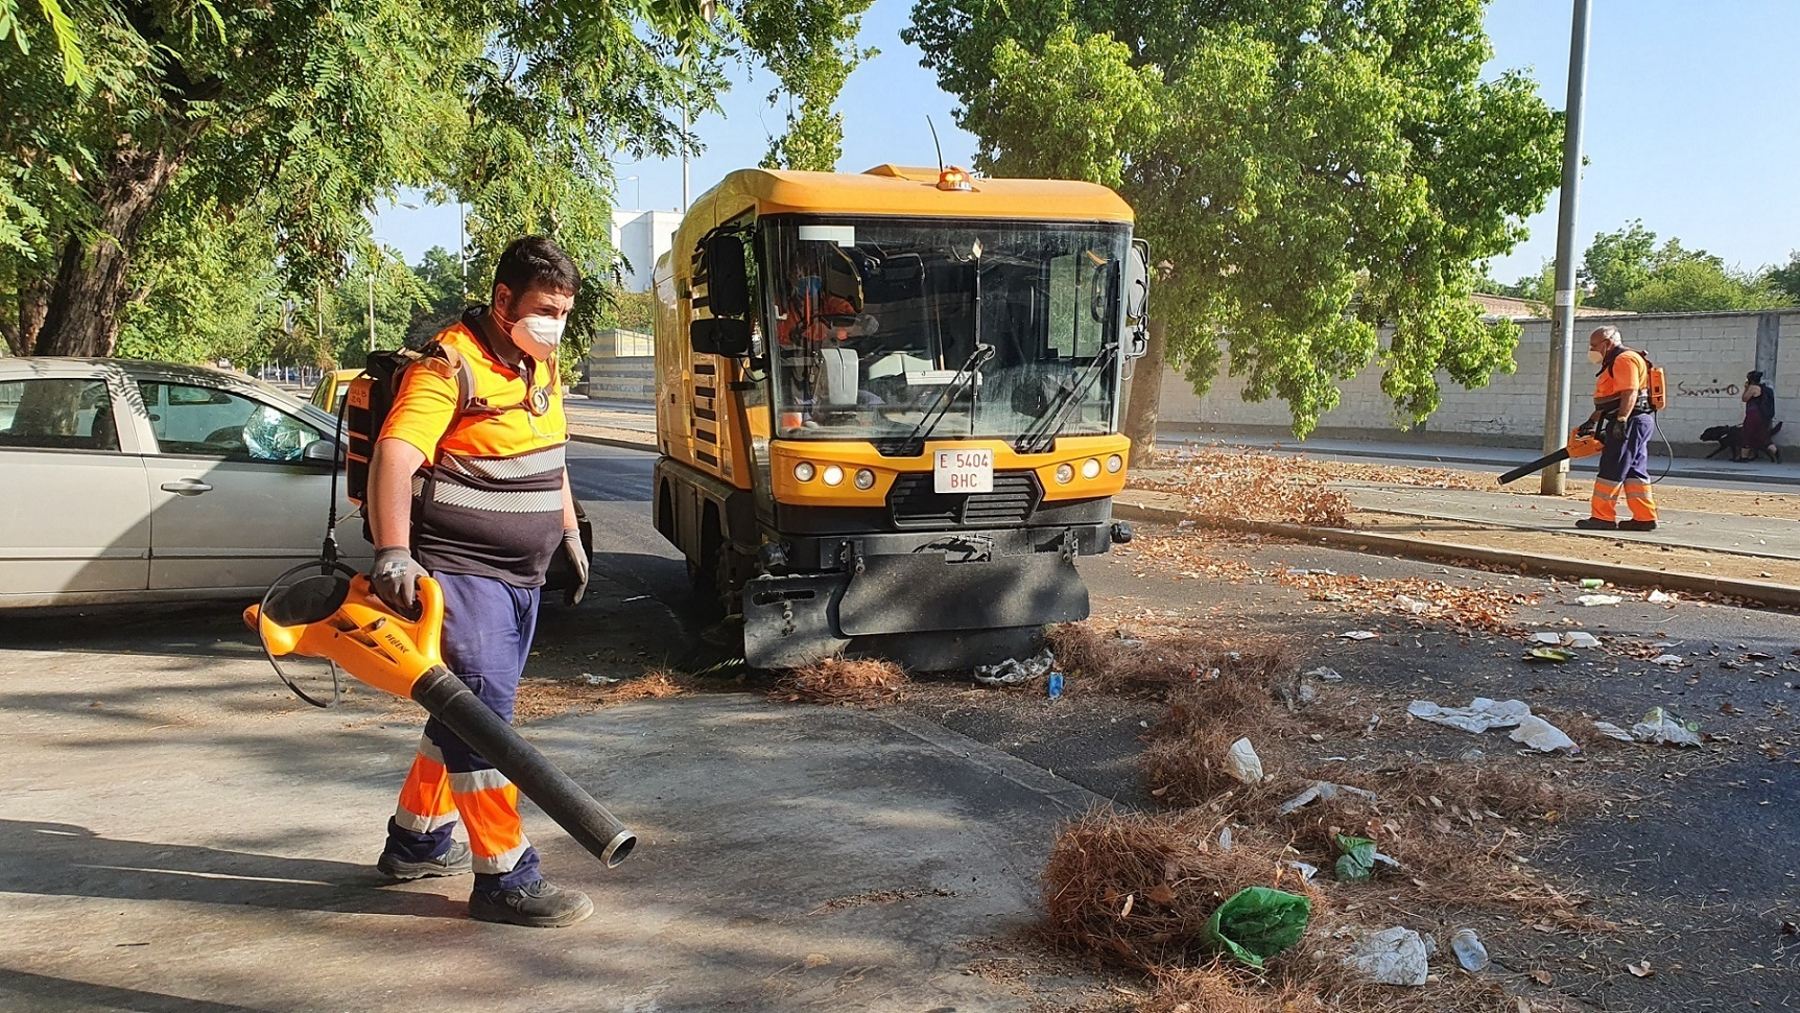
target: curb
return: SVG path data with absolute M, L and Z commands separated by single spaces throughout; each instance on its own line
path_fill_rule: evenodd
M 650 452 L 656 452 L 658 448 L 654 434 L 645 434 L 645 439 L 639 440 L 596 436 L 587 434 L 571 432 L 568 437 L 573 442 L 612 447 L 622 449 Z
M 1203 523 L 1207 527 L 1273 536 L 1364 552 L 1437 562 L 1465 564 L 1472 561 L 1520 572 L 1578 579 L 1598 577 L 1615 584 L 1728 596 L 1781 607 L 1800 608 L 1800 587 L 1642 568 L 1557 556 L 1541 555 L 1344 529 L 1314 527 L 1293 523 L 1214 518 Z M 1183 511 L 1129 503 L 1114 499 L 1113 514 L 1124 519 L 1172 525 L 1192 519 Z

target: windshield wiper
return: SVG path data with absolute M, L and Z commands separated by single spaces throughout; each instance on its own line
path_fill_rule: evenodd
M 1053 448 L 1055 439 L 1060 433 L 1068 417 L 1084 396 L 1087 389 L 1109 363 L 1118 357 L 1119 343 L 1115 341 L 1104 346 L 1072 384 L 1061 389 L 1043 416 L 1014 443 L 1016 452 L 1025 453 L 1042 452 Z
M 995 353 L 994 346 L 978 343 L 972 354 L 958 370 L 906 440 L 908 444 L 927 438 L 948 412 L 958 391 L 966 383 L 972 382 L 980 366 L 986 363 Z

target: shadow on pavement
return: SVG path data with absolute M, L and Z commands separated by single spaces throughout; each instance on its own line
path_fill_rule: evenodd
M 11 994 L 28 1001 L 33 1010 L 82 1009 L 106 1009 L 129 1010 L 135 1013 L 263 1013 L 263 1008 L 212 1002 L 158 992 L 104 985 L 51 976 L 0 968 L 0 1003 Z
M 155 900 L 257 907 L 279 910 L 398 915 L 425 918 L 464 919 L 465 905 L 436 894 L 377 889 L 387 883 L 370 865 L 235 852 L 201 846 L 109 839 L 75 824 L 0 819 L 0 851 L 9 857 L 0 873 L 0 891 L 53 897 L 72 896 L 127 900 Z

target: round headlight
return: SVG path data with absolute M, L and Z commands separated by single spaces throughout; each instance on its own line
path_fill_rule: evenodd
M 1074 468 L 1069 464 L 1065 463 L 1057 466 L 1055 473 L 1056 481 L 1061 484 L 1066 484 L 1074 479 Z
M 1117 454 L 1113 454 L 1107 459 L 1106 468 L 1109 473 L 1118 473 L 1123 467 L 1123 459 L 1121 455 Z
M 860 490 L 867 490 L 872 488 L 875 483 L 875 475 L 870 469 L 862 468 L 855 473 L 854 480 L 855 487 Z
M 822 470 L 821 477 L 825 485 L 833 487 L 840 485 L 844 479 L 844 473 L 842 468 L 836 465 L 828 465 Z
M 812 480 L 815 474 L 815 466 L 809 462 L 802 461 L 796 464 L 793 471 L 794 477 L 801 482 L 806 482 Z
M 1081 473 L 1084 479 L 1092 480 L 1098 477 L 1101 471 L 1101 465 L 1099 459 L 1088 459 L 1081 464 Z

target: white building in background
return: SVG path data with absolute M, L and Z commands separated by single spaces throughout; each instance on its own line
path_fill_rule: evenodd
M 673 236 L 682 220 L 682 214 L 674 211 L 647 211 L 614 209 L 610 239 L 625 261 L 622 271 L 626 291 L 647 291 L 653 287 L 653 272 L 657 259 L 669 250 Z

